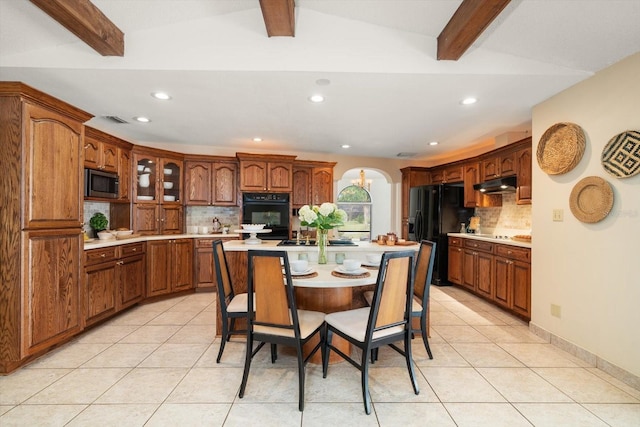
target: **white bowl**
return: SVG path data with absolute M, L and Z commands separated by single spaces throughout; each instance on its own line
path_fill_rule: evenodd
M 177 197 L 169 195 L 165 195 L 163 198 L 164 201 L 175 201 Z
M 292 271 L 296 273 L 301 273 L 307 270 L 309 265 L 308 260 L 290 260 L 289 263 Z
M 138 200 L 147 201 L 149 201 L 154 200 L 153 196 L 142 196 L 142 195 L 137 197 Z
M 368 263 L 373 264 L 379 264 L 381 260 L 382 255 L 378 253 L 370 253 L 365 255 Z
M 144 169 L 144 165 L 138 165 L 137 168 L 138 171 L 142 172 Z
M 170 169 L 165 168 L 164 170 L 164 174 L 166 175 L 170 175 L 172 174 L 172 170 Z
M 99 240 L 107 240 L 114 239 L 115 237 L 111 232 L 107 231 L 97 232 Z
M 251 231 L 255 231 L 262 230 L 265 226 L 267 224 L 243 224 L 241 225 L 244 230 Z
M 163 185 L 165 189 L 172 189 L 173 187 L 173 182 L 164 182 Z
M 358 260 L 354 259 L 345 259 L 343 262 L 343 268 L 348 271 L 354 271 L 360 268 L 362 263 Z
M 124 236 L 131 235 L 133 232 L 133 230 L 119 230 L 121 231 L 117 231 L 117 236 Z

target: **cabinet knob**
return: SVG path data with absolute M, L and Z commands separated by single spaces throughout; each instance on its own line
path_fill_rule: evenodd
M 106 255 L 107 254 L 103 253 L 99 255 L 103 258 L 107 257 L 106 256 Z
M 135 252 L 137 251 L 137 248 L 132 248 L 132 251 Z
M 115 264 L 119 265 L 123 265 L 124 263 L 124 261 L 120 260 L 122 261 L 119 261 Z

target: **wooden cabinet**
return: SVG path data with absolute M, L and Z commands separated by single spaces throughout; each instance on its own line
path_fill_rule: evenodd
M 402 195 L 402 204 L 401 213 L 402 217 L 401 224 L 401 236 L 406 239 L 408 238 L 409 230 L 409 205 L 410 191 L 411 187 L 425 185 L 429 184 L 430 177 L 428 168 L 416 167 L 407 167 L 401 169 L 402 177 L 402 183 L 401 187 Z
M 453 183 L 464 182 L 464 170 L 463 165 L 457 164 L 440 167 L 433 168 L 430 172 L 430 183 L 432 184 Z
M 192 205 L 238 206 L 238 164 L 234 161 L 187 161 L 185 164 L 185 205 Z
M 131 196 L 130 192 L 131 166 L 131 151 L 133 144 L 93 128 L 85 126 L 84 161 L 84 167 L 87 168 L 101 170 L 118 174 L 119 178 L 119 195 L 117 200 L 122 201 L 129 201 Z M 114 199 L 108 199 L 111 203 Z
M 527 248 L 522 248 L 503 245 L 497 245 L 496 249 L 495 264 L 496 275 L 495 284 L 496 291 L 495 296 L 495 302 L 500 305 L 526 318 L 530 318 L 531 314 L 530 299 L 531 278 L 530 263 L 531 251 Z
M 91 136 L 87 133 L 85 137 L 84 154 L 84 168 L 96 169 L 116 173 L 118 172 L 118 147 L 101 141 Z
M 511 176 L 516 175 L 516 156 L 514 151 L 508 151 L 500 154 L 483 159 L 482 164 L 482 173 L 481 177 L 483 181 L 486 181 L 502 177 Z
M 516 193 L 516 204 L 520 205 L 532 203 L 532 155 L 531 138 L 529 138 L 528 147 L 522 149 L 517 151 L 516 155 L 517 186 Z
M 333 202 L 333 169 L 336 162 L 322 162 L 298 161 L 294 163 L 293 174 L 292 207 L 299 208 L 305 205 L 319 205 L 325 202 Z
M 148 258 L 147 267 L 147 289 L 146 296 L 150 297 L 193 288 L 193 244 L 191 239 L 173 239 L 165 240 L 151 241 L 147 242 L 147 254 Z
M 291 192 L 293 188 L 293 163 L 295 156 L 260 155 L 243 153 L 235 153 L 239 160 L 240 176 L 240 189 L 243 191 L 266 192 Z
M 0 373 L 8 373 L 35 356 L 68 339 L 82 329 L 81 302 L 81 264 L 83 209 L 83 172 L 84 124 L 92 115 L 21 83 L 0 81 L 0 168 L 3 172 L 0 176 L 0 265 L 2 272 L 0 288 Z
M 475 293 L 491 298 L 493 294 L 494 273 L 493 254 L 494 244 L 489 242 L 480 241 L 471 239 L 463 239 L 463 264 L 462 285 Z
M 462 274 L 463 256 L 462 241 L 460 238 L 448 237 L 448 281 L 455 284 L 462 285 Z
M 195 239 L 194 243 L 196 252 L 195 259 L 195 287 L 199 290 L 215 290 L 217 285 L 213 260 L 213 251 L 212 244 L 214 240 L 219 240 L 227 241 L 236 239 L 237 238 L 209 238 Z
M 183 229 L 183 208 L 179 205 L 165 205 L 143 204 L 134 204 L 133 228 L 135 232 L 143 235 L 166 234 L 181 234 Z
M 464 166 L 464 207 L 474 208 L 480 206 L 480 201 L 482 194 L 472 187 L 479 182 L 480 170 L 480 166 L 479 162 L 472 162 Z
M 117 263 L 116 279 L 118 284 L 116 298 L 116 310 L 119 311 L 143 300 L 145 295 L 146 279 L 146 243 L 140 242 L 121 246 Z

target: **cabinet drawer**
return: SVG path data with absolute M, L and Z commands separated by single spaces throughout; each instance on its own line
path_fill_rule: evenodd
M 496 245 L 496 254 L 503 257 L 521 261 L 531 263 L 531 253 L 530 249 L 526 248 L 517 247 L 508 245 Z
M 145 252 L 145 245 L 144 241 L 139 243 L 131 244 L 124 245 L 119 247 L 119 258 L 142 254 Z
M 449 236 L 448 241 L 449 246 L 461 247 L 462 245 L 462 239 L 457 237 L 450 237 Z
M 217 239 L 211 238 L 197 238 L 199 239 L 195 239 L 195 247 L 198 248 L 212 248 L 212 242 Z
M 105 248 L 89 250 L 85 251 L 85 265 L 91 265 L 113 260 L 116 258 L 116 251 L 117 247 L 114 246 Z
M 486 252 L 490 252 L 492 253 L 494 248 L 494 244 L 489 242 L 482 241 L 471 239 L 464 239 L 464 240 L 463 244 L 465 248 L 470 248 Z

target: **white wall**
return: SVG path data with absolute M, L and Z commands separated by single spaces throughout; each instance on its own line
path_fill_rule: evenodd
M 624 179 L 618 179 L 608 174 L 600 164 L 601 150 L 613 136 L 626 130 L 640 130 L 640 52 L 602 71 L 533 108 L 533 194 L 532 217 L 532 323 L 573 344 L 596 355 L 599 363 L 612 364 L 640 377 L 640 237 L 640 175 Z M 575 169 L 564 175 L 548 175 L 539 168 L 535 155 L 540 138 L 546 129 L 558 122 L 572 122 L 581 126 L 586 134 L 586 149 L 582 159 Z M 577 182 L 588 176 L 603 177 L 613 188 L 615 200 L 612 211 L 603 221 L 593 224 L 582 223 L 575 218 L 569 208 L 570 193 Z M 564 209 L 564 222 L 552 222 L 552 209 Z M 561 306 L 561 318 L 550 316 L 550 304 Z

